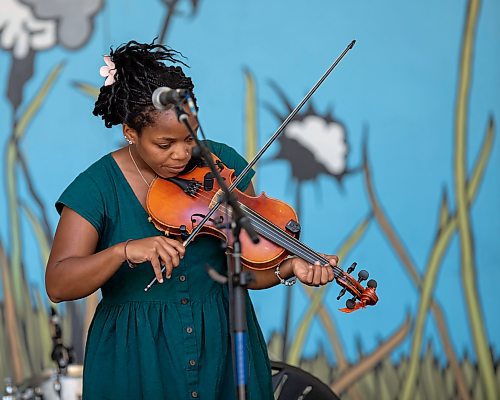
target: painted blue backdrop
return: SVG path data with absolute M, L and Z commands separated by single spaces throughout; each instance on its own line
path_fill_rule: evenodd
M 44 260 L 58 217 L 52 204 L 73 178 L 95 160 L 124 144 L 120 128 L 107 129 L 92 113 L 95 90 L 103 83 L 98 71 L 109 49 L 131 39 L 150 42 L 156 37 L 186 55 L 201 111 L 200 120 L 209 138 L 228 143 L 249 158 L 265 142 L 326 69 L 354 38 L 356 44 L 257 166 L 256 185 L 258 190 L 286 201 L 299 210 L 303 241 L 323 253 L 341 253 L 343 268 L 355 261 L 378 281 L 379 304 L 351 314 L 338 312 L 345 300 L 337 301 L 338 285 L 312 292 L 296 285 L 289 294 L 284 286 L 251 294 L 272 356 L 309 369 L 346 398 L 381 398 L 381 393 L 402 398 L 444 398 L 499 398 L 498 362 L 500 325 L 495 310 L 499 249 L 496 235 L 500 228 L 498 171 L 500 163 L 495 127 L 500 111 L 500 3 L 496 1 L 347 2 L 335 1 L 138 1 L 106 2 L 98 0 L 70 1 L 63 8 L 54 1 L 1 0 L 0 7 L 0 135 L 4 158 L 0 166 L 4 184 L 0 210 L 0 253 L 2 317 L 0 323 L 1 375 L 12 375 L 21 380 L 51 365 L 46 356 L 47 326 L 34 328 L 48 307 L 43 285 Z M 445 394 L 436 394 L 422 375 L 426 357 L 437 357 L 438 365 L 453 383 Z M 60 308 L 70 316 L 68 340 L 85 339 L 78 332 L 95 303 L 82 303 L 70 311 Z M 38 341 L 27 333 L 14 340 L 14 334 L 40 328 L 46 334 Z M 39 363 L 28 353 L 37 347 Z M 471 377 L 467 362 L 479 368 Z M 392 369 L 400 372 L 397 379 L 391 376 Z

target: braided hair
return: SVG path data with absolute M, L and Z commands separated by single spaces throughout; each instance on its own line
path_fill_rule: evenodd
M 161 86 L 166 86 L 173 89 L 186 89 L 190 91 L 194 88 L 191 78 L 186 76 L 180 66 L 166 65 L 161 61 L 167 61 L 173 64 L 178 63 L 188 67 L 185 63 L 179 60 L 178 56 L 183 57 L 181 53 L 160 44 L 142 44 L 135 41 L 131 41 L 120 46 L 115 50 L 111 49 L 110 57 L 116 67 L 115 82 L 109 85 L 104 85 L 100 88 L 100 92 L 93 111 L 94 116 L 101 116 L 107 128 L 120 124 L 126 124 L 140 134 L 143 128 L 154 124 L 156 116 L 158 112 L 152 104 L 152 94 L 155 89 Z

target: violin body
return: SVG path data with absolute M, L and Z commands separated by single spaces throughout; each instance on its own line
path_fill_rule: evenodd
M 187 186 L 190 182 L 197 182 L 202 183 L 195 195 L 191 196 L 179 185 L 169 180 L 157 178 L 152 182 L 146 201 L 147 210 L 151 221 L 156 228 L 168 235 L 189 235 L 216 202 L 221 192 L 215 180 L 206 177 L 211 174 L 209 167 L 196 167 L 190 171 L 177 177 L 174 181 L 184 180 Z M 254 211 L 264 218 L 270 221 L 280 229 L 293 237 L 298 238 L 300 232 L 291 232 L 287 225 L 298 226 L 296 213 L 293 208 L 284 202 L 268 197 L 263 192 L 260 196 L 252 197 L 236 189 L 233 191 L 241 204 Z M 276 267 L 290 254 L 282 247 L 261 235 L 259 244 L 254 244 L 246 233 L 242 231 L 239 236 L 241 247 L 241 260 L 243 265 L 251 269 L 268 269 Z M 226 207 L 222 204 L 213 215 L 211 219 L 206 222 L 199 234 L 207 234 L 213 236 L 232 244 L 231 231 L 220 227 L 230 222 L 230 216 Z M 234 171 L 224 166 L 216 156 L 212 155 L 221 175 L 229 187 L 235 178 Z M 289 223 L 294 221 L 297 225 Z M 212 183 L 205 184 L 208 180 Z

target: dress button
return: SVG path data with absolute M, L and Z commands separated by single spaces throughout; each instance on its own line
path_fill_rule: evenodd
M 187 304 L 189 300 L 186 298 L 182 298 L 181 300 L 181 304 L 185 305 Z
M 194 398 L 197 398 L 198 397 L 198 393 L 196 391 L 192 391 L 194 392 L 191 392 L 191 396 Z
M 193 332 L 193 328 L 191 327 L 187 327 L 186 330 L 187 333 L 190 334 Z
M 196 360 L 192 359 L 190 361 L 189 359 L 189 363 L 191 366 L 195 366 L 196 364 Z
M 186 280 L 186 276 L 184 275 L 180 275 L 179 278 L 180 281 L 183 282 Z

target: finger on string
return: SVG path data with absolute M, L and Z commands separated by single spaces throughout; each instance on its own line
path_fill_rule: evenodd
M 335 271 L 337 267 L 338 269 L 338 257 L 334 255 L 333 256 L 325 255 L 323 256 L 328 259 L 329 262 L 324 265 L 326 268 L 328 272 L 328 281 L 331 282 L 335 277 Z
M 314 266 L 311 264 L 309 264 L 308 267 L 308 269 L 306 277 L 306 281 L 308 284 L 312 284 L 314 275 Z
M 325 265 L 334 267 L 338 265 L 338 256 L 334 255 L 330 255 L 322 253 L 320 253 L 323 257 L 324 258 L 328 260 L 328 263 L 326 264 Z
M 321 266 L 319 262 L 320 261 L 316 261 L 313 267 L 314 272 L 313 283 L 316 286 L 320 284 L 321 282 L 322 267 Z
M 330 255 L 332 256 L 328 256 L 328 258 L 330 265 L 335 266 L 339 265 L 338 264 L 338 262 L 339 258 L 335 255 Z
M 328 275 L 328 281 L 330 282 L 334 280 L 335 276 L 333 268 L 326 268 Z
M 329 271 L 333 270 L 331 268 L 321 267 L 321 284 L 323 285 L 329 282 Z

